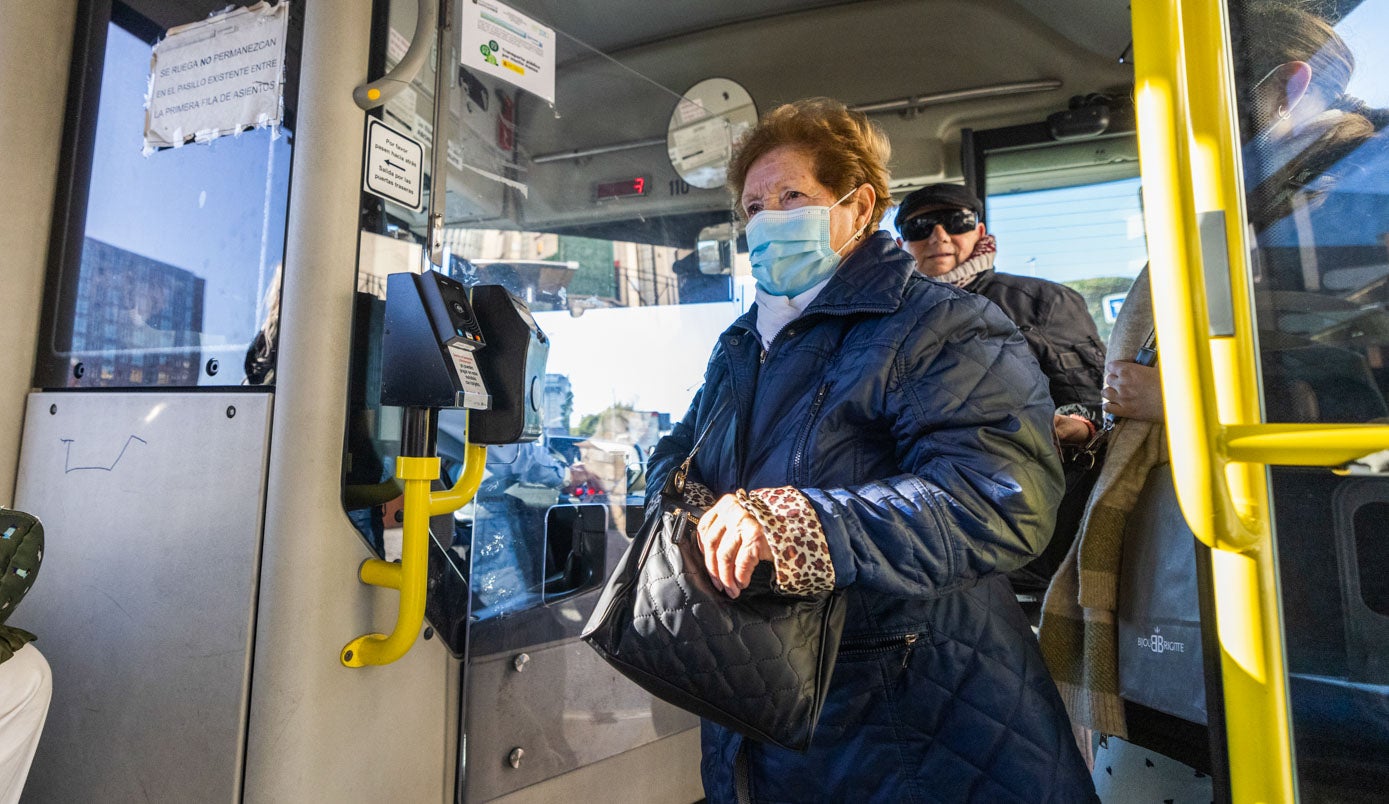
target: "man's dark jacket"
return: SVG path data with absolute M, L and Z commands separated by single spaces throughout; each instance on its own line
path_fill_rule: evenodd
M 1019 328 L 1047 378 L 1055 406 L 1083 404 L 1087 417 L 1098 424 L 1104 370 L 1105 348 L 1083 296 L 1067 286 L 1047 280 L 997 272 L 989 268 L 964 287 L 987 298 L 1003 310 Z M 1033 614 L 1039 614 L 1040 599 L 1075 538 L 1092 487 L 1099 471 L 1081 472 L 1068 467 L 1066 489 L 1057 514 L 1057 525 L 1045 551 L 1035 560 L 1009 574 L 1016 592 L 1034 595 Z
M 709 802 L 738 801 L 734 771 L 741 754 L 750 801 L 1086 801 L 1094 794 L 1059 697 L 1004 573 L 1043 549 L 1063 482 L 1051 435 L 1052 405 L 1036 362 L 1012 323 L 981 297 L 919 276 L 909 256 L 880 231 L 852 253 L 801 317 L 787 325 L 763 356 L 754 308 L 720 335 L 700 389 L 683 421 L 658 444 L 651 460 L 649 489 L 659 489 L 707 423 L 715 424 L 696 458 L 693 475 L 715 492 L 793 486 L 808 498 L 825 530 L 836 579 L 848 605 L 844 638 L 814 742 L 804 755 L 765 745 L 705 722 L 702 773 Z
M 972 280 L 964 289 L 984 296 L 1001 308 L 1022 332 L 1049 382 L 1051 396 L 1057 407 L 1079 403 L 1098 409 L 1104 372 L 1105 348 L 1083 296 L 1065 285 L 1043 279 L 1000 273 L 989 268 Z

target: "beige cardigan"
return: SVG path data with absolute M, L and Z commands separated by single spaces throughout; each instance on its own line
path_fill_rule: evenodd
M 1052 581 L 1045 598 L 1040 631 L 1041 650 L 1075 726 L 1123 737 L 1128 735 L 1118 687 L 1116 607 L 1123 534 L 1128 516 L 1152 467 L 1166 460 L 1165 428 L 1159 423 L 1120 418 L 1109 435 L 1105 461 L 1090 497 L 1077 537 Z M 1109 341 L 1107 361 L 1132 360 L 1152 332 L 1153 320 L 1147 267 L 1135 278 Z

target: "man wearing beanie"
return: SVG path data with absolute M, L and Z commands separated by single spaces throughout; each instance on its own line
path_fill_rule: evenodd
M 897 244 L 913 255 L 919 273 L 984 296 L 1001 308 L 1020 329 L 1048 380 L 1053 402 L 1058 408 L 1053 421 L 1058 443 L 1081 446 L 1089 442 L 1102 424 L 1101 391 L 1104 374 L 1105 348 L 1082 295 L 1069 287 L 1043 279 L 995 272 L 996 243 L 981 220 L 983 205 L 973 193 L 959 185 L 940 183 L 921 188 L 904 197 L 893 221 L 900 235 Z M 1068 469 L 1066 495 L 1062 500 L 1052 540 L 1042 555 L 1026 566 L 1009 574 L 1016 591 L 1040 596 L 1073 539 L 1095 473 L 1074 473 Z

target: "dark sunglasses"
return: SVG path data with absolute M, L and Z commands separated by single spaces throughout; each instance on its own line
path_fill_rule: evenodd
M 943 210 L 923 214 L 905 221 L 901 228 L 901 236 L 904 241 L 916 241 L 928 239 L 937 225 L 942 226 L 949 235 L 960 235 L 974 230 L 978 225 L 978 216 L 971 210 Z

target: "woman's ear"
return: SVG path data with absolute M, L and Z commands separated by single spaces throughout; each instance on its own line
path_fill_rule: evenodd
M 1305 97 L 1309 89 L 1312 76 L 1312 69 L 1308 63 L 1300 61 L 1295 61 L 1280 65 L 1278 79 L 1283 92 L 1278 107 L 1278 117 L 1283 118 L 1288 117 L 1293 109 L 1297 107 Z
M 861 217 L 864 222 L 857 227 L 861 228 L 867 225 L 868 219 L 876 205 L 876 192 L 871 184 L 863 183 L 855 193 L 855 203 L 857 207 L 855 218 L 856 223 Z

